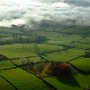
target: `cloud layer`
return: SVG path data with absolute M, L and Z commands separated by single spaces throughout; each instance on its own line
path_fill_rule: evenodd
M 90 13 L 90 1 L 86 0 L 0 0 L 0 26 L 10 26 L 12 24 L 17 24 L 15 25 L 22 24 L 26 24 L 30 26 L 31 27 L 35 27 L 39 26 L 43 24 L 49 24 L 56 25 L 54 24 L 63 25 L 85 25 L 90 26 L 90 17 L 89 19 Z

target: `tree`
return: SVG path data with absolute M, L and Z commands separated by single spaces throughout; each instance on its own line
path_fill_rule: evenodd
M 85 53 L 85 57 L 89 58 L 90 56 L 90 51 L 86 51 Z
M 38 46 L 36 45 L 34 45 L 33 48 L 35 53 L 39 56 L 41 56 L 40 50 Z
M 70 76 L 68 77 L 72 76 L 72 71 L 71 67 L 67 64 L 63 63 L 59 63 L 57 62 L 55 63 L 56 62 L 52 63 L 52 73 L 53 75 L 62 76 Z
M 35 36 L 34 41 L 34 42 L 39 43 L 45 42 L 48 41 L 47 37 L 43 36 Z

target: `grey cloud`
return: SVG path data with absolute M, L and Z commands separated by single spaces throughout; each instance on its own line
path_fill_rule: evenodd
M 8 23 L 10 24 L 6 24 L 8 25 L 16 23 L 20 24 L 24 23 L 30 26 L 31 27 L 36 27 L 44 25 L 44 24 L 47 25 L 47 24 L 51 26 L 60 25 L 74 25 L 72 24 L 81 25 L 89 25 L 90 27 L 90 17 L 89 19 L 90 13 L 90 7 L 86 7 L 82 5 L 78 5 L 76 4 L 77 0 L 58 0 L 46 1 L 47 3 L 41 3 L 44 2 L 45 1 L 38 1 L 38 0 L 37 1 L 37 3 L 21 3 L 17 1 L 18 2 L 10 2 L 9 0 L 5 0 L 8 2 L 4 2 L 5 1 L 1 0 L 0 1 L 3 1 L 0 4 L 0 24 L 2 25 L 7 25 L 5 24 L 2 23 Z M 79 1 L 83 3 L 85 3 L 85 0 L 81 1 L 82 0 L 78 0 Z M 90 3 L 86 0 L 88 4 Z M 48 3 L 49 2 L 50 2 L 52 3 Z M 73 1 L 75 2 L 72 2 Z
M 73 4 L 79 6 L 90 7 L 90 1 L 88 0 L 64 0 L 65 3 Z

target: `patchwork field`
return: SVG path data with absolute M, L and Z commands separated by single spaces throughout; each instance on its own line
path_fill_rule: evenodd
M 18 30 L 14 28 L 2 28 L 4 27 L 0 28 L 0 38 L 0 90 L 67 90 L 65 89 L 72 90 L 90 90 L 90 35 L 86 30 L 67 29 L 59 30 L 49 30 L 45 31 L 45 30 L 28 31 L 28 33 L 24 31 L 23 31 L 19 28 Z M 66 74 L 64 75 L 66 76 L 62 77 L 62 73 Z M 85 32 L 85 36 L 84 34 Z

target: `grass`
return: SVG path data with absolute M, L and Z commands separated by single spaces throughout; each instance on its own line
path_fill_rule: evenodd
M 84 75 L 78 73 L 75 77 L 75 78 L 78 82 L 82 88 L 86 88 L 90 86 L 90 75 L 86 75 L 88 76 Z
M 30 58 L 26 58 L 14 59 L 12 60 L 15 64 L 20 65 L 22 65 L 24 62 L 24 64 L 28 62 L 36 62 L 34 63 L 39 62 L 43 60 L 39 57 L 32 57 Z
M 76 58 L 82 55 L 84 55 L 84 51 L 79 49 L 73 48 L 74 49 L 70 49 L 65 51 L 52 53 L 50 54 L 46 54 L 44 57 L 51 61 L 60 61 L 58 62 L 62 61 L 60 62 L 65 62 Z
M 9 84 L 9 83 L 0 76 L 0 90 L 15 90 L 13 86 Z
M 90 86 L 90 75 L 88 76 L 82 75 L 78 73 L 79 74 L 77 74 L 74 76 L 73 77 L 75 78 L 70 81 L 66 81 L 64 78 L 63 82 L 61 78 L 61 80 L 56 77 L 49 77 L 43 78 L 43 79 L 52 85 L 58 90 L 61 90 L 59 89 L 64 90 L 84 90 L 82 89 L 86 88 Z M 72 85 L 73 82 L 73 87 Z M 74 85 L 75 83 L 75 87 Z M 67 82 L 69 83 L 66 83 Z
M 90 42 L 90 37 L 85 37 L 87 38 L 83 39 L 80 41 L 79 42 L 86 44 L 88 44 L 89 46 Z
M 71 44 L 76 48 L 83 49 L 88 49 L 86 50 L 90 49 L 90 45 L 89 44 L 87 45 L 88 44 L 76 43 Z
M 60 45 L 66 45 L 71 43 L 71 41 L 63 40 L 49 40 L 48 42 L 49 44 Z
M 45 83 L 44 83 L 39 79 L 33 75 L 29 73 L 18 68 L 19 69 L 14 69 L 6 71 L 4 71 L 0 72 L 0 74 L 10 81 L 12 84 L 13 82 L 13 86 L 14 84 L 18 89 L 19 90 L 49 90 L 49 89 Z
M 36 54 L 35 54 L 33 46 L 35 44 L 11 44 L 9 45 L 0 45 L 0 54 L 4 55 L 9 58 L 14 58 L 25 57 L 32 56 L 36 56 Z M 62 50 L 64 48 L 61 46 L 50 45 L 44 44 L 39 44 L 37 45 L 40 49 L 41 54 L 42 52 L 46 52 L 58 50 Z
M 43 30 L 39 31 L 35 31 L 35 32 L 37 35 L 41 35 L 46 36 L 49 40 L 53 40 L 56 41 L 54 40 L 63 41 L 71 41 L 69 42 L 73 41 L 77 41 L 83 37 L 80 35 L 75 34 L 71 35 L 73 34 L 69 35 L 65 34 L 63 32 L 63 34 L 58 32 L 52 31 L 51 32 L 47 31 L 41 31 Z M 62 29 L 62 31 L 63 31 L 63 30 Z
M 80 40 L 82 37 L 78 35 L 68 35 L 70 36 L 66 35 L 62 35 L 62 37 L 57 37 L 56 39 L 56 37 L 52 39 L 50 39 L 48 43 L 55 44 L 63 44 L 64 45 L 69 44 L 76 41 Z
M 80 69 L 86 71 L 90 72 L 90 58 L 82 58 L 84 57 L 77 59 L 71 62 L 69 63 L 71 63 Z
M 46 42 L 42 44 L 35 44 L 39 47 L 40 51 L 40 53 L 46 53 L 42 56 L 44 57 L 50 61 L 52 61 L 65 62 L 71 60 L 75 60 L 70 62 L 71 63 L 80 69 L 90 72 L 90 58 L 80 58 L 76 59 L 77 57 L 85 55 L 85 51 L 86 49 L 89 50 L 90 48 L 90 38 L 89 36 L 84 38 L 83 37 L 82 33 L 86 32 L 86 30 L 83 31 L 75 29 L 76 30 L 71 29 L 71 30 L 65 29 L 58 31 L 60 32 L 50 31 L 50 32 L 42 30 L 43 31 L 33 31 L 36 35 L 40 35 L 45 36 L 48 38 L 48 42 L 46 44 Z M 8 80 L 20 90 L 50 90 L 50 88 L 41 80 L 35 76 L 19 68 L 7 70 L 2 70 L 4 69 L 8 69 L 14 67 L 16 67 L 8 60 L 6 61 L 1 61 L 0 64 L 0 75 L 4 76 L 4 77 Z M 15 64 L 20 65 L 23 63 L 21 62 L 30 62 L 28 61 L 37 62 L 42 61 L 42 59 L 36 55 L 35 51 L 34 50 L 34 44 L 29 43 L 27 44 L 14 44 L 0 45 L 0 54 L 4 55 L 8 58 L 12 59 L 12 60 Z M 82 90 L 90 86 L 90 75 L 84 76 L 86 75 L 81 74 L 77 73 L 79 74 L 74 75 L 72 80 L 71 81 L 69 80 L 61 79 L 57 77 L 47 77 L 43 78 L 44 80 L 52 85 L 58 90 Z M 20 31 L 13 28 L 12 29 L 8 28 L 0 28 L 0 33 L 2 33 L 0 36 L 0 40 L 3 41 L 12 40 L 12 34 L 16 34 L 20 35 L 24 38 L 26 39 L 27 38 L 27 34 Z M 13 90 L 14 88 L 6 81 L 1 77 L 0 78 L 0 90 Z M 65 45 L 69 46 L 73 46 L 76 48 L 68 48 L 67 50 L 63 50 Z M 47 64 L 43 72 L 42 71 L 42 75 L 44 75 L 48 67 L 48 65 Z M 28 38 L 32 38 L 29 34 L 28 32 Z M 35 56 L 36 57 L 31 57 L 31 56 Z M 73 85 L 71 84 L 75 84 L 75 86 Z M 62 51 L 57 51 L 60 50 Z M 38 67 L 37 65 L 36 67 Z M 61 32 L 63 33 L 60 33 Z M 69 34 L 70 33 L 72 34 Z M 62 46 L 59 46 L 60 45 Z M 58 52 L 55 52 L 56 51 Z
M 39 44 L 38 46 L 40 50 L 41 53 L 46 52 L 47 53 L 51 51 L 54 51 L 61 50 L 65 47 L 54 45 L 43 44 Z
M 0 64 L 0 70 L 7 69 L 14 67 L 16 67 L 8 60 L 6 61 L 1 61 Z
M 32 52 L 31 46 L 32 48 L 32 44 L 12 44 L 10 45 L 0 45 L 0 54 L 4 55 L 9 58 L 15 58 L 24 57 L 31 56 L 35 56 L 35 54 L 36 53 Z
M 60 82 L 56 77 L 48 77 L 43 79 L 52 85 L 58 90 L 83 90 L 81 88 L 75 87 L 70 86 Z

